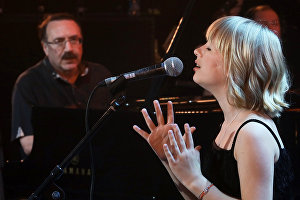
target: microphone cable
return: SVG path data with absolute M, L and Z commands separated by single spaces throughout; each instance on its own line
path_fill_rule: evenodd
M 89 141 L 89 145 L 90 159 L 91 175 L 90 192 L 90 196 L 89 194 L 90 200 L 93 200 L 94 196 L 95 180 L 95 164 L 94 155 L 95 157 L 94 149 L 92 141 L 93 140 Z M 101 86 L 102 85 L 98 83 L 94 88 L 91 93 L 88 99 L 85 112 L 85 128 L 86 134 L 90 131 L 90 127 L 88 121 L 89 123 L 89 105 L 92 98 L 97 88 Z

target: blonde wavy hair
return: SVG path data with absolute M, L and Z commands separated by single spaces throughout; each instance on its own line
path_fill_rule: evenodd
M 220 52 L 223 57 L 225 67 L 224 72 L 227 76 L 228 92 L 227 98 L 230 103 L 235 106 L 249 109 L 255 111 L 262 112 L 272 117 L 279 117 L 284 108 L 289 106 L 285 99 L 285 94 L 288 90 L 290 86 L 290 78 L 283 53 L 282 52 L 281 43 L 278 37 L 266 27 L 259 24 L 252 20 L 237 16 L 223 17 L 213 22 L 208 29 L 206 35 L 207 40 L 211 42 Z

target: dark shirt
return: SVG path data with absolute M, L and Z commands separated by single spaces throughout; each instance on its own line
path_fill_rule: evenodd
M 103 66 L 99 64 L 88 62 L 83 62 L 80 67 L 81 73 L 74 84 L 72 85 L 59 76 L 49 62 L 49 61 L 46 57 L 34 66 L 28 69 L 19 76 L 15 84 L 12 99 L 12 141 L 20 136 L 20 130 L 22 130 L 25 136 L 33 134 L 33 129 L 31 119 L 32 110 L 33 106 L 50 107 L 80 108 L 84 109 L 86 105 L 89 95 L 97 83 L 111 76 L 111 73 Z M 92 99 L 89 108 L 98 109 L 105 109 L 109 105 L 111 98 L 108 88 L 98 88 Z
M 235 198 L 241 198 L 240 183 L 237 162 L 234 157 L 234 149 L 237 136 L 241 128 L 245 125 L 250 122 L 255 122 L 259 123 L 263 125 L 270 131 L 272 135 L 275 139 L 279 147 L 280 151 L 280 156 L 278 160 L 274 165 L 274 176 L 273 195 L 273 199 L 289 199 L 289 185 L 292 179 L 291 167 L 291 163 L 289 157 L 285 148 L 281 148 L 281 146 L 275 134 L 269 126 L 263 122 L 255 119 L 251 119 L 246 121 L 241 125 L 237 131 L 233 141 L 232 148 L 229 150 L 221 149 L 214 141 L 212 146 L 212 150 L 209 155 L 204 162 L 207 162 L 203 167 L 203 173 L 205 177 L 213 183 L 219 190 L 228 195 Z

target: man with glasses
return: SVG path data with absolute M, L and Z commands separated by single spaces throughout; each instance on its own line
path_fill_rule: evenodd
M 78 108 L 85 108 L 89 95 L 98 82 L 112 75 L 103 65 L 82 61 L 83 48 L 82 45 L 83 39 L 80 25 L 71 14 L 63 13 L 57 13 L 46 17 L 39 26 L 39 36 L 41 40 L 41 44 L 45 53 L 46 57 L 32 67 L 28 69 L 19 76 L 14 87 L 12 101 L 12 139 L 19 139 L 21 145 L 25 155 L 29 155 L 32 149 L 34 136 L 33 129 L 31 122 L 32 107 L 36 106 L 55 107 Z M 105 88 L 99 88 L 95 94 L 90 105 L 91 108 L 100 109 L 106 108 L 110 101 L 110 92 Z
M 281 29 L 279 17 L 275 10 L 273 9 L 268 5 L 259 5 L 254 7 L 253 7 L 246 11 L 245 15 L 244 16 L 248 18 L 252 19 L 257 22 L 268 27 L 271 30 L 279 37 L 281 37 Z

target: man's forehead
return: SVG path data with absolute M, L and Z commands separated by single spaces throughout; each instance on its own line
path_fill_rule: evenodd
M 79 26 L 75 21 L 71 20 L 54 20 L 56 21 L 51 21 L 47 26 L 46 33 L 48 37 L 58 37 L 75 36 L 73 35 L 81 36 L 81 30 Z
M 256 17 L 257 19 L 261 18 L 268 19 L 277 19 L 279 18 L 275 11 L 271 10 L 263 10 L 265 11 L 261 11 L 257 12 Z

